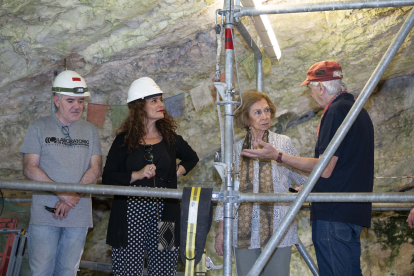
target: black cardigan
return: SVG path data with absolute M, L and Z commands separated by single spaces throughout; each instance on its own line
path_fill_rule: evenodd
M 133 186 L 130 184 L 132 171 L 126 171 L 127 146 L 123 146 L 125 134 L 120 134 L 115 139 L 109 151 L 103 173 L 102 178 L 103 183 L 108 185 Z M 109 220 L 106 243 L 116 248 L 122 247 L 126 247 L 128 238 L 127 231 L 127 197 L 115 195 Z M 176 158 L 181 160 L 180 165 L 184 167 L 187 173 L 193 169 L 199 160 L 196 153 L 180 135 L 175 135 L 175 145 L 171 147 L 167 145 L 168 153 L 171 160 L 170 179 L 176 172 Z M 180 205 L 178 200 L 174 199 L 165 199 L 165 205 L 161 219 L 164 221 L 175 221 L 175 246 L 179 246 L 180 242 Z M 173 177 L 171 182 L 163 188 L 177 189 L 177 177 Z M 133 183 L 138 186 L 140 179 Z

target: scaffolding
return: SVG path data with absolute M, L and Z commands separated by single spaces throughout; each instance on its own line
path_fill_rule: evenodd
M 305 201 L 338 147 L 346 135 L 393 58 L 409 33 L 414 23 L 414 10 L 411 10 L 408 16 L 359 96 L 325 151 L 304 185 L 303 189 L 294 199 L 290 209 L 283 219 L 247 276 L 259 275 L 265 265 L 271 256 L 298 212 Z M 240 17 L 250 15 L 327 11 L 350 9 L 358 9 L 403 6 L 414 6 L 414 1 L 399 0 L 339 2 L 328 2 L 308 4 L 297 4 L 270 6 L 264 6 L 260 8 L 233 6 L 233 0 L 227 0 L 221 13 L 225 18 L 225 28 L 233 31 L 234 22 L 238 21 Z M 225 123 L 225 161 L 227 169 L 226 186 L 224 197 L 224 261 L 223 276 L 232 276 L 231 255 L 232 225 L 232 205 L 237 197 L 233 188 L 233 177 L 236 173 L 233 168 L 231 156 L 233 151 L 233 146 L 230 142 L 234 140 L 230 130 L 233 126 L 232 113 L 227 111 L 233 108 L 231 100 L 232 91 L 230 86 L 233 73 L 233 49 L 226 49 L 225 68 L 226 81 L 228 85 Z M 330 194 L 328 201 L 340 200 L 342 203 L 348 200 L 363 201 L 373 201 L 376 196 L 383 196 L 386 200 L 388 195 L 360 194 L 336 195 Z M 250 202 L 260 201 L 275 202 L 277 196 L 253 194 L 240 194 L 239 201 L 243 199 Z M 257 79 L 262 78 L 261 71 L 257 70 Z
M 41 182 L 21 180 L 0 180 L 0 189 L 19 190 L 65 192 L 89 193 L 97 197 L 109 197 L 113 195 L 132 196 L 155 197 L 182 199 L 182 189 L 162 189 L 105 185 L 91 185 L 67 183 L 59 183 Z M 386 211 L 393 210 L 404 211 L 411 210 L 414 205 L 409 203 L 414 201 L 414 193 L 315 193 L 311 193 L 305 200 L 305 202 L 374 202 L 373 207 L 373 211 Z M 244 193 L 240 193 L 235 191 L 231 201 L 235 203 L 246 202 L 293 202 L 298 196 L 298 194 L 279 193 L 280 194 Z M 300 240 L 296 247 L 311 271 L 315 275 L 319 275 L 317 267 L 312 258 Z M 111 264 L 106 264 L 82 261 L 81 267 L 86 268 L 107 271 L 111 269 Z M 212 201 L 224 201 L 224 193 L 217 192 L 213 192 L 212 197 Z M 13 202 L 32 202 L 27 198 L 8 198 Z M 309 209 L 309 204 L 304 203 L 301 208 L 305 210 Z
M 233 204 L 243 202 L 292 202 L 291 208 L 276 230 L 249 273 L 249 276 L 259 275 L 298 212 L 305 202 L 363 202 L 386 203 L 414 203 L 414 194 L 390 193 L 337 193 L 309 194 L 358 115 L 411 29 L 414 23 L 414 11 L 412 10 L 405 21 L 348 114 L 314 169 L 310 175 L 302 190 L 299 194 L 261 194 L 241 193 L 234 190 L 234 178 L 237 173 L 234 169 L 233 158 L 233 123 L 234 107 L 238 106 L 240 103 L 233 100 L 234 91 L 231 86 L 233 79 L 234 50 L 232 46 L 225 49 L 225 81 L 227 88 L 222 101 L 216 103 L 224 106 L 224 142 L 225 184 L 226 190 L 222 193 L 214 192 L 211 200 L 223 202 L 224 208 L 224 241 L 223 276 L 232 276 L 232 250 Z M 353 1 L 345 2 L 327 2 L 308 4 L 294 4 L 271 6 L 264 6 L 260 8 L 234 6 L 233 0 L 225 0 L 224 8 L 217 12 L 225 18 L 224 25 L 225 31 L 233 36 L 233 27 L 237 28 L 249 46 L 255 54 L 258 69 L 256 73 L 258 90 L 262 92 L 263 84 L 263 73 L 261 69 L 261 53 L 259 57 L 257 44 L 250 43 L 248 33 L 238 18 L 244 16 L 266 14 L 293 13 L 354 9 L 377 8 L 405 6 L 414 6 L 414 1 L 404 0 Z M 102 195 L 116 195 L 171 198 L 180 199 L 182 194 L 182 190 L 143 188 L 102 185 L 89 185 L 66 183 L 48 183 L 24 181 L 0 180 L 0 188 L 4 189 L 86 193 Z M 305 260 L 314 275 L 318 275 L 317 268 L 304 247 L 300 242 L 298 249 L 302 256 L 309 256 Z M 403 208 L 412 208 L 406 204 Z

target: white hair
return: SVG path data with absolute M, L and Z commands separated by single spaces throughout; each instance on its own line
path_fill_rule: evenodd
M 334 80 L 333 80 L 321 82 L 325 88 L 326 88 L 329 95 L 331 95 L 339 93 L 347 90 L 347 86 L 346 85 L 342 80 L 343 79 L 336 79 Z M 319 85 L 319 82 L 313 81 L 308 84 L 315 87 Z
M 57 96 L 58 100 L 61 100 L 62 94 L 58 93 L 54 93 L 54 96 Z

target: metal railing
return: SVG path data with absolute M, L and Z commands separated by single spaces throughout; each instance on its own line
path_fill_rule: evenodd
M 108 197 L 114 195 L 133 196 L 156 197 L 182 199 L 182 189 L 163 189 L 132 187 L 105 185 L 87 185 L 83 184 L 38 182 L 23 180 L 0 180 L 0 189 L 38 191 L 89 193 L 95 196 L 104 196 Z M 379 204 L 373 204 L 373 210 L 383 211 L 394 210 L 410 210 L 414 205 L 414 203 L 410 204 L 406 202 L 414 202 L 414 197 L 414 193 L 312 193 L 304 200 L 307 202 L 383 202 Z M 227 199 L 232 203 L 241 202 L 293 202 L 298 196 L 298 194 L 289 194 L 285 193 L 277 194 L 259 194 L 234 192 L 233 196 Z M 312 258 L 300 240 L 296 247 L 311 271 L 315 275 L 319 275 L 317 267 Z M 111 269 L 110 264 L 82 261 L 81 267 L 86 268 L 105 271 Z M 214 192 L 212 196 L 212 201 L 225 201 L 225 193 Z M 21 200 L 15 199 L 14 202 L 30 202 L 30 198 L 22 198 Z M 309 209 L 309 204 L 304 204 L 301 209 Z M 392 204 L 389 202 L 404 202 L 401 204 Z M 12 202 L 14 198 L 9 198 Z
M 71 183 L 45 182 L 40 182 L 24 180 L 6 180 L 0 179 L 0 189 L 34 191 L 61 192 L 71 192 L 89 194 L 96 196 L 108 196 L 113 195 L 130 196 L 155 197 L 181 199 L 183 190 L 181 189 L 168 189 L 105 185 L 91 185 Z M 304 202 L 362 202 L 385 203 L 405 203 L 403 206 L 396 205 L 378 205 L 377 208 L 409 208 L 411 202 L 414 203 L 414 193 L 391 192 L 393 193 L 310 193 L 304 200 Z M 226 198 L 225 193 L 213 192 L 212 197 L 212 201 L 228 201 L 232 203 L 251 202 L 291 202 L 296 200 L 302 194 L 290 193 L 242 193 L 235 190 L 233 196 Z
M 312 3 L 289 4 L 271 5 L 264 5 L 260 7 L 235 7 L 234 12 L 235 12 L 234 16 L 237 18 L 244 16 L 258 15 L 263 14 L 273 14 L 296 13 L 310 12 L 327 11 L 347 10 L 354 9 L 384 8 L 391 7 L 410 6 L 414 6 L 414 0 L 379 0 L 377 1 L 343 1 Z
M 247 276 L 252 276 L 259 275 L 265 265 L 270 258 L 285 233 L 304 202 L 310 197 L 315 195 L 309 195 L 314 186 L 360 112 L 374 89 L 408 34 L 414 23 L 414 12 L 412 10 L 375 70 L 365 86 L 363 90 L 322 156 L 310 175 L 301 192 L 295 198 L 290 209 L 281 222 L 254 265 Z M 232 7 L 233 0 L 225 0 L 224 10 L 222 12 L 225 16 L 226 23 L 232 28 L 233 23 L 237 18 L 248 15 L 307 12 L 375 8 L 383 7 L 414 6 L 414 1 L 400 0 L 328 2 L 308 4 L 292 4 L 272 6 L 264 6 L 259 8 L 253 7 L 241 8 L 243 7 Z M 229 207 L 231 199 L 227 202 L 227 195 L 234 197 L 232 178 L 235 172 L 229 169 L 232 167 L 232 160 L 228 159 L 226 163 L 228 169 L 226 181 L 227 189 L 226 200 L 224 206 L 224 254 L 231 254 L 230 248 L 230 239 L 232 236 L 231 211 Z M 266 199 L 268 195 L 241 195 L 240 197 L 247 201 Z M 232 68 L 233 62 L 232 57 L 233 51 L 226 52 L 226 68 Z M 223 275 L 227 276 L 231 276 L 231 264 L 224 262 L 225 270 Z M 227 155 L 232 154 L 233 149 L 232 145 L 227 144 L 224 150 Z M 379 195 L 371 195 L 371 199 L 386 200 L 390 195 L 383 198 Z M 332 195 L 331 201 L 343 197 L 341 199 L 350 198 L 344 195 L 338 196 Z M 226 125 L 226 131 L 232 130 L 233 125 Z M 227 77 L 233 71 L 226 72 L 226 82 L 229 84 Z M 230 142 L 232 137 L 227 137 L 224 142 Z M 364 199 L 364 196 L 360 195 L 360 200 Z M 230 257 L 224 256 L 226 260 Z
M 409 211 L 414 207 L 414 203 L 385 203 L 372 203 L 372 211 Z M 5 202 L 14 203 L 32 203 L 32 197 L 11 197 L 9 198 L 4 198 Z M 92 197 L 96 197 L 110 200 L 114 197 L 111 195 L 107 195 L 91 194 Z M 301 210 L 310 210 L 310 203 L 307 202 L 302 205 Z M 289 195 L 282 200 L 278 202 L 290 202 L 294 200 L 285 200 L 291 197 L 291 194 L 284 194 L 282 195 Z M 221 194 L 216 192 L 215 198 L 211 200 L 216 201 L 218 196 L 219 198 Z M 392 195 L 394 198 L 400 196 L 397 194 Z M 313 194 L 310 194 L 311 198 L 310 197 L 311 202 Z M 280 198 L 280 194 L 276 194 L 279 196 L 278 199 Z M 387 197 L 389 201 L 391 198 Z M 390 193 L 385 194 L 388 195 Z M 402 195 L 404 194 L 399 193 Z M 341 195 L 343 194 L 338 194 Z

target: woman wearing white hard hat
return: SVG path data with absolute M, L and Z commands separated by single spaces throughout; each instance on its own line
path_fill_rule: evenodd
M 165 110 L 162 98 L 162 92 L 158 85 L 149 77 L 143 77 L 133 82 L 130 87 L 127 101 L 130 113 L 121 126 L 108 154 L 102 178 L 104 184 L 140 187 L 150 187 L 176 189 L 178 176 L 188 173 L 199 162 L 197 155 L 182 137 L 176 134 L 177 123 Z M 147 256 L 148 274 L 161 276 L 176 275 L 179 239 L 180 207 L 178 200 L 156 198 L 127 196 L 115 196 L 109 222 L 107 236 L 107 244 L 112 246 L 113 275 L 142 275 L 145 256 Z M 181 161 L 177 167 L 176 162 L 177 157 Z

